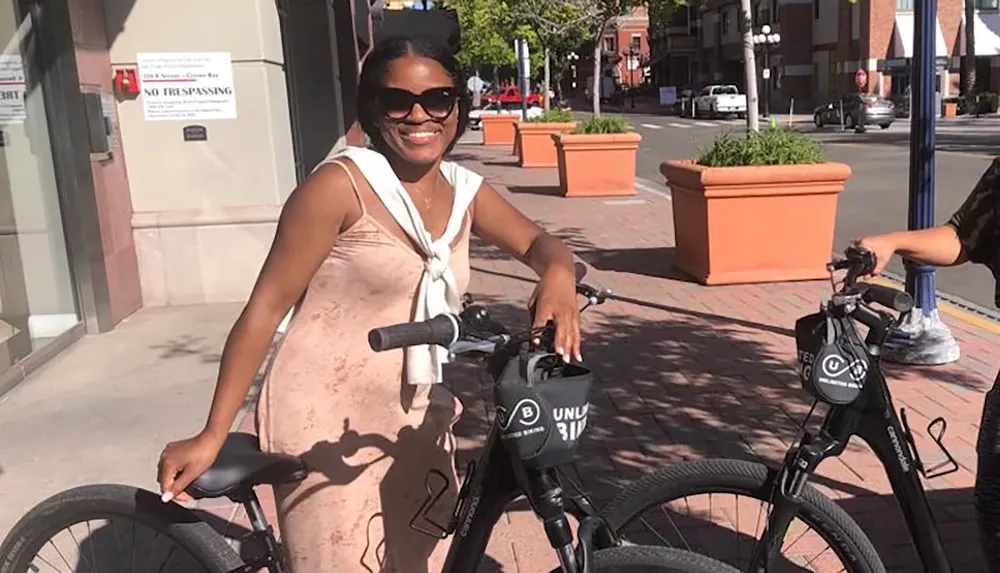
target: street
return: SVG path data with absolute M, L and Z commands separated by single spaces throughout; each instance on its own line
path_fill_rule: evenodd
M 909 122 L 900 120 L 886 130 L 876 128 L 863 134 L 831 128 L 817 129 L 809 123 L 796 123 L 794 127 L 822 140 L 829 159 L 849 164 L 853 172 L 839 203 L 835 240 L 835 246 L 839 248 L 858 236 L 903 228 L 907 221 L 909 150 Z M 935 220 L 943 222 L 959 207 L 995 154 L 1000 156 L 1000 121 L 984 118 L 977 120 L 944 120 L 937 128 L 936 181 Z M 744 120 L 697 120 L 660 115 L 626 114 L 627 118 L 644 138 L 637 155 L 637 174 L 640 178 L 663 184 L 658 165 L 664 160 L 695 157 L 699 150 L 710 146 L 714 138 L 728 130 L 743 132 Z M 961 267 L 942 269 L 938 274 L 938 290 L 988 308 L 993 308 L 993 280 L 985 267 L 966 265 Z M 889 267 L 890 272 L 904 274 L 898 258 Z

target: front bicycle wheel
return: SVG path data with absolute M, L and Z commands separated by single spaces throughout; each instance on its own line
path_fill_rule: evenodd
M 647 546 L 621 546 L 594 551 L 594 572 L 599 573 L 740 573 L 731 566 L 706 556 L 678 549 Z
M 778 471 L 763 464 L 735 459 L 708 459 L 680 463 L 648 474 L 631 484 L 614 499 L 604 513 L 612 530 L 629 542 L 682 547 L 715 556 L 743 571 L 748 570 L 753 549 L 764 530 Z M 808 484 L 802 492 L 802 505 L 783 541 L 780 562 L 769 564 L 768 573 L 798 573 L 806 571 L 824 571 L 854 573 L 885 573 L 885 568 L 871 542 L 858 525 L 846 512 Z M 728 495 L 737 497 L 734 503 L 728 499 Z
M 0 546 L 0 573 L 33 573 L 91 571 L 110 571 L 200 573 L 226 573 L 242 566 L 242 560 L 218 533 L 189 510 L 175 504 L 165 504 L 152 492 L 124 485 L 93 485 L 75 488 L 55 495 L 40 503 L 17 522 Z

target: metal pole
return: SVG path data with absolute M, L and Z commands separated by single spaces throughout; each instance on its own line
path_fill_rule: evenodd
M 765 79 L 766 83 L 765 88 L 764 116 L 770 118 L 771 80 L 770 57 L 770 49 L 771 45 L 769 40 L 765 38 L 764 47 L 764 66 L 767 71 Z
M 528 117 L 528 110 L 527 102 L 529 94 L 528 87 L 528 79 L 525 73 L 525 67 L 523 62 L 525 54 L 526 40 L 519 38 L 517 55 L 518 63 L 518 67 L 519 89 L 521 97 L 522 120 L 527 121 Z
M 909 172 L 909 205 L 908 230 L 926 229 L 934 225 L 936 95 L 936 56 L 935 52 L 937 0 L 918 0 L 915 13 L 914 57 L 912 61 L 910 155 Z M 959 356 L 959 348 L 946 325 L 941 321 L 936 305 L 934 267 L 906 261 L 906 288 L 917 304 L 894 331 L 883 357 L 890 361 L 908 364 L 942 364 L 955 361 Z

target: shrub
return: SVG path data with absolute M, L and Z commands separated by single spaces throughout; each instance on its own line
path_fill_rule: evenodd
M 528 119 L 527 121 L 533 123 L 569 123 L 575 121 L 572 115 L 569 111 L 561 109 L 551 109 L 537 117 Z
M 798 165 L 824 163 L 825 159 L 820 142 L 801 133 L 781 128 L 768 128 L 755 133 L 740 134 L 726 133 L 716 139 L 710 148 L 703 150 L 697 160 L 698 164 L 710 167 L 724 167 L 770 165 Z
M 627 133 L 633 130 L 631 125 L 621 117 L 607 116 L 593 117 L 578 123 L 574 133 L 579 134 L 612 134 Z

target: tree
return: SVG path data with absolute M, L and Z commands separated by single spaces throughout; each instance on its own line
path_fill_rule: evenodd
M 553 55 L 559 56 L 557 74 L 560 79 L 565 65 L 562 58 L 583 42 L 592 23 L 592 18 L 588 11 L 583 9 L 585 3 L 563 0 L 513 0 L 512 7 L 514 18 L 530 27 L 542 46 L 542 64 L 544 68 L 544 108 L 549 109 L 549 93 L 551 88 L 552 62 Z
M 747 122 L 748 130 L 754 132 L 759 131 L 757 80 L 755 54 L 755 48 L 753 40 L 753 25 L 751 5 L 750 0 L 741 0 L 740 15 L 740 22 L 742 22 L 742 38 L 744 59 L 747 107 Z
M 503 32 L 512 30 L 513 26 L 508 3 L 503 0 L 485 2 L 481 0 L 445 0 L 444 5 L 457 13 L 461 30 L 461 48 L 457 55 L 459 63 L 469 69 L 475 69 L 478 73 L 478 66 L 483 65 L 501 67 L 514 65 L 516 61 L 512 37 Z
M 966 105 L 966 114 L 972 113 L 975 108 L 975 113 L 979 113 L 975 100 L 974 95 L 976 80 L 975 21 L 975 0 L 965 0 L 964 7 L 965 55 L 962 62 L 962 77 L 961 86 Z

